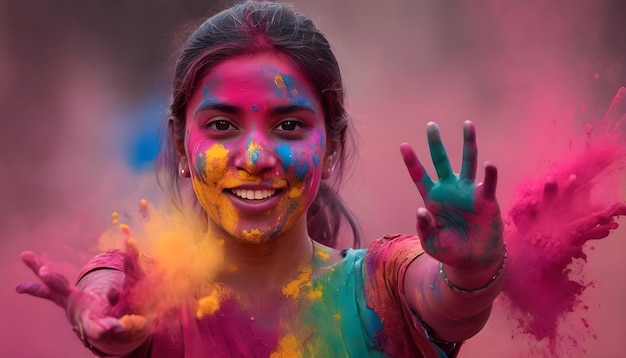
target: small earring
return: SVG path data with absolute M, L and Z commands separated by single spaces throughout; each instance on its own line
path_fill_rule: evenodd
M 327 169 L 326 167 L 324 178 L 329 178 L 333 172 L 336 165 L 335 158 L 335 157 L 337 153 L 338 152 L 334 151 L 327 157 L 326 161 L 327 163 Z
M 180 160 L 179 165 L 179 175 L 184 178 L 190 177 L 191 176 L 190 173 L 187 160 L 186 157 L 182 157 Z

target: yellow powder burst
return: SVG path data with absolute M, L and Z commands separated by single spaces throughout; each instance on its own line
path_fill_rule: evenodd
M 278 89 L 283 90 L 287 88 L 285 84 L 284 80 L 281 74 L 276 74 L 274 78 L 274 82 Z
M 220 307 L 219 296 L 217 290 L 213 290 L 213 292 L 208 296 L 203 297 L 198 300 L 198 306 L 196 314 L 197 319 L 202 319 L 203 316 L 207 315 L 211 315 L 217 311 Z
M 270 354 L 270 358 L 293 358 L 302 357 L 302 351 L 299 346 L 297 338 L 292 334 L 288 334 L 281 339 L 276 350 Z
M 120 231 L 127 235 L 131 235 L 131 231 L 129 226 L 126 224 L 120 224 L 119 227 Z
M 99 249 L 104 250 L 112 248 L 126 249 L 141 259 L 141 265 L 147 275 L 137 283 L 133 290 L 131 305 L 148 317 L 157 316 L 173 308 L 195 306 L 199 297 L 209 296 L 208 300 L 203 301 L 203 312 L 210 313 L 211 294 L 214 288 L 214 279 L 219 272 L 224 269 L 223 250 L 223 241 L 208 236 L 205 227 L 194 215 L 186 215 L 168 205 L 166 209 L 150 207 L 150 215 L 149 220 L 141 216 L 141 207 L 129 220 L 133 228 L 131 237 L 130 226 L 123 224 L 116 230 L 109 230 L 101 236 Z
M 126 315 L 122 316 L 119 320 L 124 327 L 127 332 L 134 332 L 144 330 L 146 325 L 146 318 L 142 316 L 136 315 L 130 315 Z
M 310 279 L 312 272 L 312 268 L 309 268 L 302 271 L 296 279 L 292 281 L 282 288 L 282 293 L 287 297 L 293 297 L 294 299 L 299 297 L 300 291 L 302 286 L 304 286 L 307 282 L 310 286 Z

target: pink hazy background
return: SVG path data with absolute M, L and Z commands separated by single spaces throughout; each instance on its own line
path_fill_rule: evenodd
M 568 155 L 586 119 L 604 112 L 618 88 L 626 84 L 626 9 L 623 2 L 574 0 L 513 2 L 504 0 L 443 2 L 439 1 L 303 0 L 293 2 L 296 7 L 313 17 L 332 43 L 343 69 L 349 109 L 355 119 L 360 149 L 353 174 L 342 189 L 343 196 L 361 220 L 367 241 L 391 232 L 414 232 L 415 214 L 421 200 L 400 159 L 398 144 L 411 141 L 425 163 L 429 160 L 424 128 L 428 121 L 438 121 L 454 167 L 459 170 L 462 121 L 472 119 L 477 127 L 481 161 L 489 160 L 499 166 L 499 197 L 504 210 L 511 204 L 515 182 L 546 170 L 552 163 Z M 19 252 L 28 249 L 49 254 L 70 275 L 93 254 L 98 235 L 110 224 L 111 211 L 134 210 L 140 197 L 158 197 L 151 170 L 128 159 L 139 127 L 155 131 L 156 120 L 143 122 L 151 99 L 167 98 L 169 73 L 184 24 L 196 23 L 204 14 L 224 8 L 224 1 L 145 1 L 123 2 L 70 0 L 61 3 L 0 0 L 0 107 L 3 115 L 0 136 L 0 226 L 3 231 L 0 248 L 0 349 L 6 357 L 90 357 L 73 334 L 61 311 L 48 302 L 14 293 L 15 283 L 34 277 L 19 260 Z M 581 297 L 589 309 L 569 315 L 561 326 L 578 338 L 579 349 L 565 350 L 562 356 L 621 357 L 626 317 L 626 287 L 623 276 L 626 271 L 624 229 L 619 229 L 607 239 L 590 245 L 582 281 L 594 284 Z M 532 357 L 528 340 L 506 319 L 507 311 L 496 303 L 492 318 L 482 332 L 467 342 L 459 357 Z M 167 103 L 154 100 L 157 116 Z

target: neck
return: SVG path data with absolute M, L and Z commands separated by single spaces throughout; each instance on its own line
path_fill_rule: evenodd
M 313 244 L 306 230 L 306 221 L 295 225 L 286 232 L 275 238 L 265 243 L 252 243 L 242 242 L 229 237 L 224 240 L 224 255 L 226 263 L 226 270 L 219 276 L 219 281 L 225 285 L 241 293 L 250 292 L 267 292 L 279 290 L 297 276 L 298 272 L 307 266 L 312 264 L 313 250 Z

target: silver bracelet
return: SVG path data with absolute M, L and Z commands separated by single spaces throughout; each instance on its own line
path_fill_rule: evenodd
M 505 245 L 504 255 L 499 269 L 489 281 L 485 284 L 481 286 L 474 288 L 466 288 L 460 287 L 451 282 L 448 277 L 444 270 L 443 263 L 439 261 L 439 272 L 444 282 L 454 291 L 458 293 L 465 294 L 476 294 L 490 287 L 501 275 L 505 268 L 508 256 L 508 252 Z
M 100 351 L 96 348 L 90 343 L 88 341 L 86 335 L 84 331 L 84 327 L 81 319 L 79 317 L 78 321 L 75 326 L 72 327 L 74 332 L 76 333 L 79 339 L 83 344 L 86 348 L 87 348 L 98 357 L 109 357 L 110 355 Z

